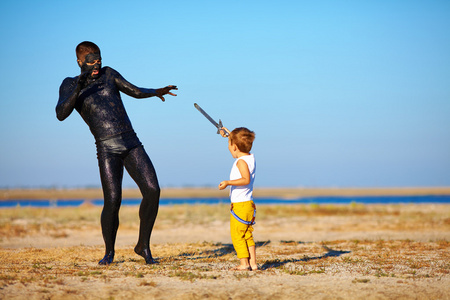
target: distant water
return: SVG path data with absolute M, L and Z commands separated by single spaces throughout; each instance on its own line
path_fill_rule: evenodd
M 259 198 L 254 199 L 255 204 L 268 205 L 306 204 L 349 204 L 353 203 L 366 204 L 450 204 L 450 195 L 443 195 L 441 196 L 374 196 L 330 197 L 314 197 L 293 199 Z M 84 203 L 85 199 L 69 200 L 40 200 L 25 199 L 21 200 L 8 200 L 0 201 L 0 208 L 23 207 L 77 207 Z M 230 203 L 228 198 L 187 198 L 175 199 L 165 198 L 160 200 L 160 205 L 164 206 L 179 205 L 209 205 L 226 204 Z M 141 199 L 122 199 L 122 205 L 135 206 L 140 205 Z M 99 206 L 103 206 L 103 199 L 96 199 L 89 201 L 92 205 Z

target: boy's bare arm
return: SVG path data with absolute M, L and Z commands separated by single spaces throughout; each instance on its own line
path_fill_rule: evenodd
M 238 168 L 242 177 L 238 179 L 234 180 L 222 181 L 219 185 L 219 189 L 222 190 L 231 185 L 238 186 L 243 186 L 247 185 L 251 182 L 251 178 L 249 169 L 247 164 L 244 160 L 240 159 L 242 160 L 238 160 L 237 165 Z

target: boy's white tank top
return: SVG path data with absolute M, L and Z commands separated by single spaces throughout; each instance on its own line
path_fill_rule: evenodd
M 230 180 L 240 179 L 242 176 L 237 166 L 237 162 L 242 159 L 246 162 L 249 169 L 251 179 L 249 184 L 244 186 L 231 186 L 230 191 L 230 199 L 232 203 L 243 202 L 253 200 L 252 194 L 253 192 L 253 185 L 255 177 L 256 166 L 256 162 L 253 154 L 249 154 L 251 155 L 246 155 L 236 159 L 232 167 L 230 174 Z

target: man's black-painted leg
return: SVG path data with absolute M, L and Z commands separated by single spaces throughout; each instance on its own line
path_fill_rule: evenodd
M 146 264 L 155 264 L 158 262 L 153 259 L 151 252 L 149 248 L 140 249 L 139 246 L 136 246 L 134 250 L 136 254 L 140 255 L 141 256 L 145 259 Z
M 114 251 L 110 251 L 109 253 L 105 254 L 104 258 L 101 260 L 100 260 L 98 264 L 101 265 L 108 265 L 112 263 L 114 259 L 114 253 L 115 255 Z
M 148 156 L 143 147 L 138 147 L 133 149 L 125 160 L 125 166 L 128 172 L 137 184 L 143 196 L 139 211 L 140 225 L 138 242 L 135 248 L 135 252 L 144 258 L 147 264 L 151 264 L 156 263 L 152 256 L 149 245 L 151 233 L 157 216 L 159 205 L 160 190 L 155 170 Z

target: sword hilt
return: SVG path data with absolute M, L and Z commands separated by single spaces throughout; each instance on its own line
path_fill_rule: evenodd
M 223 126 L 222 122 L 219 118 L 218 129 L 217 134 L 220 134 L 221 129 L 223 131 L 225 136 L 228 137 L 229 135 L 229 133 L 225 130 L 220 128 L 224 127 Z

